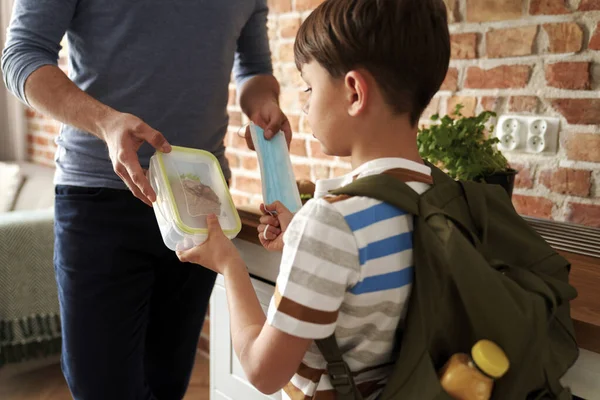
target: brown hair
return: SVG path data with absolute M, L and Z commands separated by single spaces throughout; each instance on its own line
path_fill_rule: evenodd
M 312 60 L 317 62 L 336 78 L 340 78 L 353 69 L 364 68 L 372 75 L 379 85 L 388 104 L 398 113 L 409 113 L 412 125 L 416 125 L 422 113 L 444 81 L 448 68 L 450 56 L 450 43 L 446 8 L 443 0 L 326 0 L 312 12 L 299 29 L 294 47 L 295 59 L 298 69 Z

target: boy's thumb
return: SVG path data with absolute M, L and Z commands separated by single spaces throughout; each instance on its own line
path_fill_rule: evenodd
M 214 233 L 222 231 L 220 225 L 219 221 L 216 215 L 212 214 L 208 216 L 207 217 L 207 225 L 209 233 L 210 234 L 214 234 Z

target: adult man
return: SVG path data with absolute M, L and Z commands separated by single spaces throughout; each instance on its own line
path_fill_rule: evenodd
M 55 263 L 63 327 L 63 370 L 75 400 L 182 399 L 193 364 L 196 345 L 215 277 L 211 271 L 181 263 L 163 244 L 151 209 L 130 194 L 150 205 L 156 197 L 143 172 L 154 149 L 169 152 L 171 144 L 206 149 L 218 156 L 229 179 L 223 141 L 228 121 L 226 109 L 230 73 L 235 60 L 235 73 L 243 111 L 255 122 L 267 129 L 267 138 L 282 127 L 290 139 L 290 128 L 278 105 L 278 84 L 272 76 L 266 26 L 267 0 L 16 0 L 2 65 L 7 87 L 28 105 L 64 123 L 58 140 L 56 184 Z M 60 40 L 66 31 L 69 44 L 70 80 L 56 66 Z

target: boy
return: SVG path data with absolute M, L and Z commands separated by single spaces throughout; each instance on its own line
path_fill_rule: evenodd
M 417 121 L 444 79 L 449 65 L 450 47 L 444 0 L 326 0 L 311 14 L 300 28 L 295 45 L 296 62 L 311 94 L 310 104 L 306 110 L 311 128 L 326 154 L 350 158 L 354 171 L 344 177 L 317 182 L 316 199 L 310 201 L 294 216 L 279 203 L 263 206 L 259 236 L 266 249 L 284 251 L 276 288 L 266 319 L 256 297 L 243 261 L 232 243 L 222 234 L 214 217 L 209 218 L 210 236 L 205 244 L 179 255 L 182 260 L 195 262 L 224 275 L 229 305 L 233 345 L 251 383 L 264 393 L 273 393 L 283 388 L 283 399 L 332 399 L 335 395 L 325 369 L 326 363 L 313 342 L 334 333 L 364 399 L 374 399 L 379 395 L 391 370 L 396 333 L 404 317 L 412 281 L 412 217 L 400 210 L 371 198 L 323 195 L 356 179 L 386 171 L 401 177 L 417 192 L 424 193 L 431 183 L 430 170 L 420 158 L 416 144 Z M 276 218 L 265 214 L 275 211 Z

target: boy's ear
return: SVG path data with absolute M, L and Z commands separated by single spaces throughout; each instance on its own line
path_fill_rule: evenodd
M 350 116 L 357 116 L 365 110 L 369 96 L 369 89 L 366 77 L 364 73 L 358 70 L 352 70 L 347 73 L 345 77 L 345 89 L 348 102 L 348 112 Z

